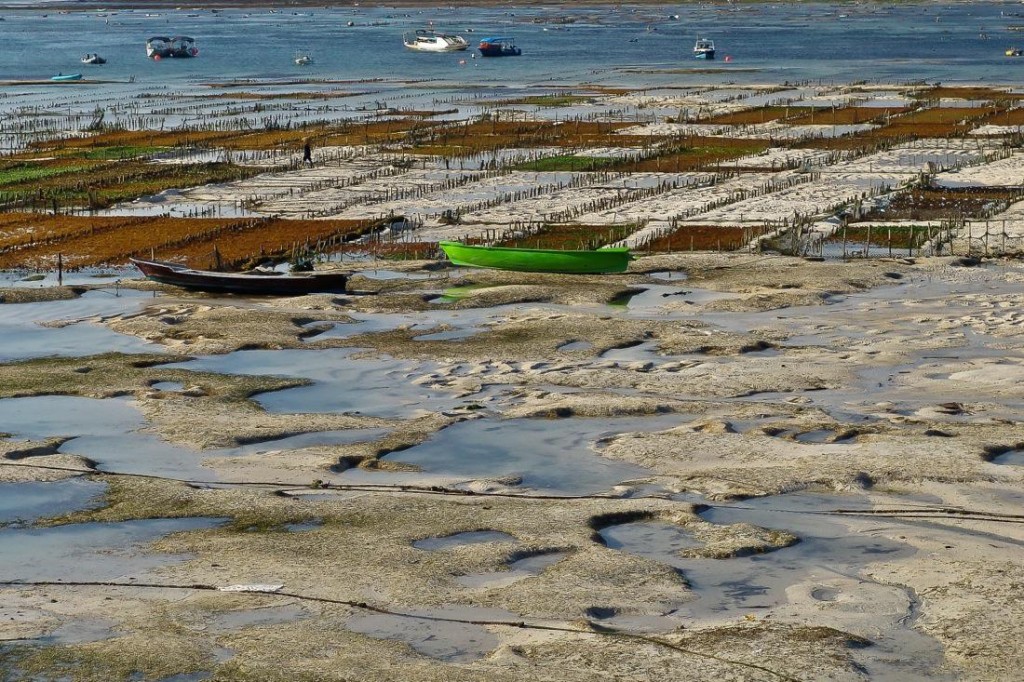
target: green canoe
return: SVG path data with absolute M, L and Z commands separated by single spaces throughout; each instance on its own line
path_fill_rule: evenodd
M 605 248 L 597 250 L 555 250 L 465 245 L 459 242 L 441 241 L 440 246 L 454 265 L 529 272 L 542 272 L 580 274 L 624 272 L 631 258 L 628 247 Z

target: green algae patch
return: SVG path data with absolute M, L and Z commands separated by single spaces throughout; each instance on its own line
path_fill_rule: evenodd
M 140 394 L 157 382 L 178 382 L 198 386 L 197 395 L 208 395 L 224 401 L 245 401 L 257 393 L 304 385 L 305 380 L 291 380 L 267 377 L 218 375 L 156 366 L 187 360 L 188 356 L 107 353 L 98 355 L 74 358 L 41 358 L 0 365 L 0 398 L 46 395 L 71 395 L 96 398 L 104 398 Z
M 143 519 L 204 518 L 225 518 L 228 522 L 218 530 L 193 532 L 213 532 L 246 533 L 280 531 L 287 525 L 325 518 L 322 510 L 296 505 L 293 501 L 259 488 L 218 490 L 196 488 L 184 483 L 153 478 L 105 476 L 98 476 L 109 484 L 99 508 L 78 511 L 38 522 L 41 527 L 94 522 L 118 522 Z M 358 517 L 335 514 L 324 522 L 354 523 Z
M 470 285 L 455 286 L 445 289 L 442 296 L 434 300 L 434 302 L 443 303 L 454 303 L 471 297 L 481 290 L 490 288 L 495 285 L 483 284 L 468 284 Z
M 170 676 L 194 674 L 211 669 L 215 664 L 212 647 L 189 636 L 188 632 L 166 619 L 154 620 L 141 629 L 128 635 L 96 642 L 59 646 L 42 647 L 20 646 L 0 653 L 0 667 L 8 671 L 17 671 L 26 679 L 53 681 L 73 679 L 77 682 L 103 682 L 162 679 Z
M 616 157 L 603 157 L 568 155 L 556 155 L 518 164 L 513 169 L 520 171 L 549 172 L 595 172 L 615 165 L 621 161 Z
M 16 287 L 0 287 L 0 304 L 15 304 L 62 300 L 70 300 L 80 297 L 88 288 L 82 287 L 58 286 L 60 287 L 42 287 L 38 288 Z

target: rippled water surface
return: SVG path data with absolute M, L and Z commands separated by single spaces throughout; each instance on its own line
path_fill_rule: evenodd
M 399 79 L 417 82 L 436 80 L 514 85 L 565 79 L 674 85 L 679 80 L 665 69 L 709 69 L 686 77 L 706 81 L 762 82 L 806 80 L 915 80 L 1015 82 L 1020 76 L 1003 54 L 1007 46 L 1006 27 L 1019 22 L 1007 3 L 978 2 L 958 4 L 880 3 L 812 3 L 671 5 L 648 7 L 630 5 L 472 8 L 452 6 L 420 9 L 387 7 L 234 8 L 216 12 L 183 7 L 175 9 L 112 9 L 59 12 L 52 9 L 5 11 L 0 26 L 0 79 L 45 79 L 57 73 L 84 72 L 88 78 L 126 81 L 134 75 L 138 84 L 155 85 L 244 78 Z M 410 52 L 402 47 L 402 33 L 429 26 L 462 34 L 474 45 L 483 35 L 512 34 L 524 53 L 515 59 L 472 59 L 472 52 L 434 55 Z M 200 49 L 199 58 L 152 61 L 145 56 L 144 44 L 150 35 L 194 36 Z M 721 58 L 706 64 L 692 59 L 691 48 L 698 33 L 715 39 Z M 82 65 L 78 59 L 86 52 L 98 52 L 108 60 L 104 66 Z M 308 52 L 315 60 L 311 66 L 296 66 L 293 61 L 296 51 Z M 378 101 L 397 94 L 384 85 L 374 88 Z

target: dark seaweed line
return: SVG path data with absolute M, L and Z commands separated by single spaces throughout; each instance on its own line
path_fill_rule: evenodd
M 799 682 L 798 679 L 757 664 L 745 662 L 687 648 L 653 636 L 622 632 L 586 621 L 593 629 L 588 631 L 569 627 L 516 621 L 462 619 L 439 616 L 419 615 L 392 610 L 359 601 L 329 598 L 282 591 L 254 590 L 231 591 L 235 594 L 241 593 L 284 597 L 306 601 L 345 606 L 370 612 L 402 618 L 484 626 L 496 626 L 584 635 L 598 635 L 645 642 L 685 654 L 711 659 L 727 664 L 761 671 L 788 682 Z M 147 589 L 174 589 L 225 592 L 217 586 L 199 583 L 193 584 L 125 583 L 109 581 L 0 581 L 0 586 L 23 587 L 52 587 L 59 586 L 82 587 L 125 587 Z
M 833 516 L 857 516 L 891 518 L 942 518 L 1010 523 L 1024 523 L 1024 514 L 1005 514 L 972 510 L 955 507 L 945 507 L 922 505 L 920 507 L 867 509 L 848 509 L 840 508 L 824 510 L 792 509 L 776 508 L 768 511 L 782 513 Z M 700 506 L 722 509 L 732 509 L 748 511 L 766 511 L 759 508 L 738 504 L 726 504 L 718 505 L 704 503 Z
M 577 495 L 529 494 L 462 490 L 437 486 L 421 486 L 390 484 L 342 484 L 328 483 L 316 486 L 258 481 L 212 481 L 185 479 L 148 474 L 107 471 L 94 469 L 23 463 L 6 462 L 0 461 L 0 466 L 22 467 L 75 473 L 84 476 L 135 478 L 179 483 L 194 487 L 214 488 L 221 487 L 273 487 L 278 495 L 288 496 L 290 491 L 313 490 L 334 490 L 346 492 L 383 492 L 468 497 L 476 496 L 485 497 L 504 497 L 516 499 L 564 500 L 591 499 L 624 499 L 618 496 L 595 494 Z
M 135 478 L 179 483 L 194 487 L 266 487 L 275 489 L 275 494 L 288 497 L 290 492 L 314 489 L 347 492 L 391 493 L 464 497 L 484 497 L 535 500 L 578 500 L 671 499 L 667 497 L 647 496 L 640 498 L 625 498 L 620 496 L 596 494 L 574 495 L 562 495 L 472 491 L 433 486 L 422 487 L 407 485 L 373 484 L 326 484 L 317 487 L 283 484 L 279 482 L 239 481 L 224 482 L 183 479 L 156 475 L 106 471 L 47 465 L 0 462 L 0 466 L 22 467 L 75 473 L 84 476 Z M 1024 523 L 1024 514 L 1003 514 L 947 507 L 923 507 L 914 509 L 898 509 L 859 510 L 853 509 L 811 510 L 799 509 L 772 509 L 772 512 L 832 516 L 860 516 L 894 518 L 942 518 L 1010 523 Z M 713 504 L 706 502 L 694 503 L 686 502 L 701 508 L 756 510 L 752 507 L 734 504 Z

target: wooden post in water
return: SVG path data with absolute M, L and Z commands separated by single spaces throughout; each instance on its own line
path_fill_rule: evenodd
M 63 279 L 63 273 L 62 254 L 58 253 L 57 263 L 58 277 L 58 285 L 62 287 Z

